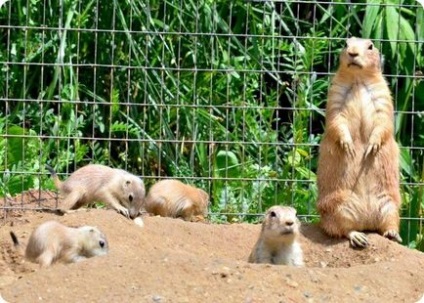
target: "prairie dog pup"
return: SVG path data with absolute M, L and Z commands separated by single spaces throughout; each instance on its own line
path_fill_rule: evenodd
M 144 182 L 136 176 L 124 170 L 111 168 L 103 165 L 94 164 L 90 164 L 75 171 L 68 179 L 63 182 L 60 181 L 55 171 L 49 165 L 47 168 L 50 172 L 54 181 L 55 185 L 64 199 L 63 210 L 74 210 L 93 202 L 103 202 L 125 216 L 133 218 L 137 217 L 143 205 L 145 196 L 145 189 Z
M 90 226 L 84 226 L 77 228 L 68 227 L 55 221 L 47 221 L 36 228 L 32 233 L 27 244 L 25 251 L 25 257 L 30 260 L 44 267 L 48 266 L 58 261 L 66 263 L 78 262 L 87 258 L 104 255 L 108 253 L 108 242 L 104 234 L 98 228 Z M 20 245 L 15 234 L 10 232 L 13 241 L 16 247 Z
M 347 39 L 347 44 L 340 56 L 340 64 L 330 86 L 326 111 L 326 128 L 320 146 L 317 176 L 318 192 L 317 208 L 321 216 L 321 225 L 325 232 L 334 237 L 347 237 L 353 247 L 366 247 L 368 243 L 367 236 L 360 231 L 377 231 L 385 237 L 401 242 L 399 234 L 399 209 L 401 202 L 399 187 L 399 149 L 394 137 L 394 111 L 390 91 L 381 71 L 379 51 L 375 48 L 371 40 L 354 38 Z
M 154 184 L 150 189 L 146 198 L 145 207 L 147 212 L 166 217 L 181 218 L 187 221 L 192 221 L 198 218 L 202 219 L 206 216 L 209 202 L 209 195 L 204 191 L 191 185 L 185 184 L 177 180 L 163 180 Z
M 253 263 L 262 263 L 279 264 L 295 266 L 303 266 L 303 253 L 300 245 L 297 240 L 299 232 L 300 223 L 296 216 L 296 211 L 293 207 L 279 206 L 273 206 L 266 212 L 259 238 L 256 243 L 248 259 L 248 262 Z

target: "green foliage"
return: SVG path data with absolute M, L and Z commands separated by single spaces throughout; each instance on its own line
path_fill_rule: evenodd
M 315 215 L 317 192 L 315 175 L 319 141 L 323 130 L 325 103 L 330 73 L 334 71 L 345 37 L 352 35 L 375 39 L 385 58 L 384 70 L 394 95 L 396 110 L 396 137 L 403 147 L 401 160 L 403 216 L 419 218 L 423 208 L 423 167 L 424 125 L 418 113 L 424 109 L 424 85 L 418 76 L 423 69 L 424 11 L 413 7 L 413 0 L 363 0 L 351 5 L 339 0 L 328 3 L 285 1 L 143 1 L 51 1 L 46 8 L 43 1 L 8 1 L 0 11 L 0 24 L 11 25 L 0 29 L 4 47 L 0 51 L 2 66 L 0 93 L 4 100 L 0 106 L 0 169 L 3 173 L 0 183 L 1 195 L 12 194 L 31 188 L 53 188 L 43 166 L 48 163 L 61 173 L 69 173 L 90 162 L 120 167 L 144 177 L 147 185 L 162 177 L 174 177 L 195 184 L 210 193 L 215 221 L 257 221 L 257 215 L 276 203 L 296 206 L 300 215 Z M 422 225 L 416 220 L 404 220 L 402 226 L 402 236 L 409 245 L 424 249 Z

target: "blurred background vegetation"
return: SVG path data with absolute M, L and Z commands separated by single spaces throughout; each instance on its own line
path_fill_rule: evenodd
M 217 222 L 256 221 L 258 213 L 275 204 L 293 204 L 307 220 L 316 220 L 316 169 L 318 146 L 323 130 L 325 101 L 330 77 L 337 67 L 339 51 L 349 35 L 372 38 L 384 56 L 384 71 L 394 96 L 396 111 L 396 137 L 402 148 L 401 166 L 403 207 L 402 236 L 406 245 L 424 250 L 422 217 L 423 208 L 424 150 L 424 94 L 423 71 L 424 11 L 415 0 L 377 0 L 357 1 L 353 4 L 342 1 L 238 1 L 200 0 L 172 1 L 32 0 L 28 1 L 14 0 L 6 3 L 0 10 L 0 32 L 1 36 L 0 111 L 0 196 L 12 195 L 31 188 L 54 189 L 44 166 L 47 162 L 64 176 L 89 163 L 99 163 L 122 168 L 143 177 L 148 187 L 159 178 L 174 177 L 203 188 L 211 195 L 211 219 Z

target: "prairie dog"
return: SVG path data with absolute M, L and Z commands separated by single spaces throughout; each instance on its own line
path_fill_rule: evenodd
M 191 185 L 185 184 L 177 180 L 163 180 L 154 184 L 150 189 L 146 198 L 145 207 L 147 212 L 166 217 L 181 218 L 187 221 L 194 221 L 197 219 L 203 219 L 207 214 L 209 199 L 209 195 L 204 191 Z
M 354 38 L 347 39 L 347 44 L 340 56 L 340 64 L 330 86 L 326 111 L 326 128 L 320 146 L 317 176 L 318 193 L 317 209 L 321 216 L 321 225 L 325 232 L 334 237 L 347 237 L 353 247 L 366 247 L 368 243 L 367 236 L 360 231 L 377 231 L 385 237 L 401 242 L 399 234 L 399 209 L 401 202 L 399 187 L 399 149 L 394 137 L 394 110 L 390 91 L 381 71 L 379 52 L 374 46 L 371 40 Z
M 60 181 L 56 173 L 50 166 L 46 166 L 50 172 L 54 181 L 55 185 L 64 199 L 63 210 L 74 210 L 93 202 L 103 202 L 125 216 L 133 218 L 137 217 L 143 205 L 145 196 L 145 189 L 144 182 L 136 176 L 124 170 L 111 168 L 103 165 L 93 164 L 89 164 L 77 170 L 64 182 Z
M 36 228 L 32 233 L 27 244 L 25 251 L 25 257 L 31 261 L 38 263 L 43 267 L 49 266 L 58 261 L 65 263 L 69 263 L 78 262 L 87 258 L 104 255 L 108 253 L 108 242 L 104 234 L 98 228 L 90 226 L 84 226 L 77 228 L 68 227 L 56 221 L 47 221 Z M 16 247 L 20 245 L 16 236 L 13 232 L 9 232 Z
M 256 243 L 248 259 L 248 262 L 253 263 L 264 263 L 290 265 L 299 267 L 304 265 L 303 258 L 303 253 L 300 245 L 297 239 L 299 234 L 300 222 L 296 216 L 296 211 L 293 207 L 281 206 L 273 206 L 266 212 L 259 238 Z

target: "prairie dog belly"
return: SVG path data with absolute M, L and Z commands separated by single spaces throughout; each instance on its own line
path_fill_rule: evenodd
M 367 144 L 374 125 L 373 121 L 376 110 L 372 97 L 372 93 L 364 84 L 355 84 L 352 88 L 351 92 L 347 95 L 346 114 L 348 117 L 350 122 L 349 129 L 359 156 L 366 150 Z

